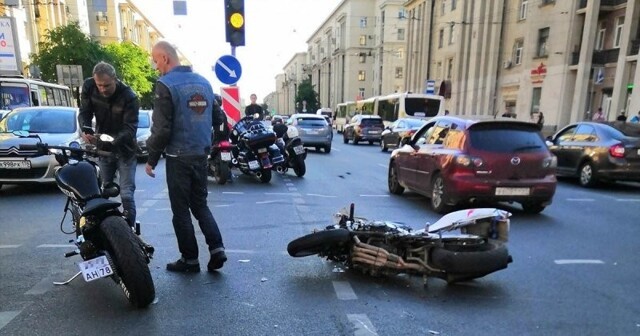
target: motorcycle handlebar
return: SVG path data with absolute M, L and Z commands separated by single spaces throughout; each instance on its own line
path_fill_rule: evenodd
M 112 156 L 112 153 L 106 151 L 94 149 L 79 148 L 66 146 L 62 146 L 50 145 L 46 143 L 38 143 L 34 145 L 28 144 L 23 144 L 19 145 L 19 149 L 24 150 L 31 150 L 36 149 L 45 152 L 51 149 L 67 150 L 72 152 L 79 153 L 86 153 L 94 156 L 98 156 L 107 157 Z

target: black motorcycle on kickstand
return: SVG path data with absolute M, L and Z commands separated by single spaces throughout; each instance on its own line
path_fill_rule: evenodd
M 74 142 L 67 146 L 55 146 L 42 143 L 39 138 L 24 131 L 17 131 L 13 133 L 25 140 L 36 139 L 35 143 L 19 145 L 21 150 L 35 150 L 40 154 L 53 154 L 61 167 L 55 171 L 55 180 L 58 187 L 67 197 L 64 216 L 60 225 L 63 234 L 75 234 L 75 239 L 69 241 L 78 247 L 73 251 L 66 253 L 65 258 L 79 254 L 84 261 L 79 263 L 80 272 L 65 282 L 53 282 L 57 285 L 66 285 L 81 274 L 86 282 L 108 277 L 115 281 L 122 289 L 129 302 L 135 307 L 142 308 L 151 304 L 155 297 L 155 287 L 148 265 L 153 254 L 153 247 L 143 242 L 138 236 L 140 232 L 140 226 L 138 222 L 133 230 L 127 222 L 123 213 L 119 208 L 121 204 L 108 198 L 119 196 L 120 188 L 115 182 L 102 186 L 97 163 L 88 157 L 110 156 L 111 153 L 89 148 L 82 148 L 78 142 Z M 63 225 L 67 212 L 71 213 L 72 230 L 65 231 Z M 99 138 L 103 141 L 114 141 L 110 136 L 103 135 Z
M 287 172 L 289 168 L 293 169 L 296 176 L 303 177 L 306 173 L 306 164 L 305 162 L 307 154 L 306 149 L 304 148 L 302 140 L 299 136 L 298 130 L 294 126 L 288 125 L 287 132 L 277 139 L 278 146 L 282 151 L 285 160 L 279 165 L 284 168 L 277 171 L 283 174 Z

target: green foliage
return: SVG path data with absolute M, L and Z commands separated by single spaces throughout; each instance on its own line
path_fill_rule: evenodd
M 89 77 L 95 64 L 100 61 L 112 61 L 97 41 L 94 41 L 81 31 L 77 22 L 73 22 L 65 26 L 61 26 L 48 31 L 48 34 L 44 36 L 43 41 L 39 42 L 39 53 L 31 56 L 32 62 L 37 65 L 40 69 L 42 79 L 48 82 L 57 82 L 57 78 L 56 65 L 60 64 L 65 65 L 82 65 L 83 78 Z
M 153 88 L 153 84 L 158 76 L 156 71 L 151 67 L 150 56 L 145 50 L 130 42 L 126 41 L 121 43 L 109 43 L 104 48 L 109 58 L 113 60 L 112 64 L 115 68 L 119 78 L 126 84 L 130 86 L 140 97 L 151 92 Z
M 302 81 L 298 86 L 298 91 L 296 94 L 296 99 L 295 99 L 298 113 L 302 108 L 302 101 L 306 99 L 307 105 L 307 112 L 314 113 L 319 107 L 318 99 L 318 95 L 313 86 L 311 82 L 311 79 L 307 78 Z

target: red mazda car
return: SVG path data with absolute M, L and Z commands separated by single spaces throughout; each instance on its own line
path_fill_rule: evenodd
M 388 173 L 388 188 L 391 193 L 401 194 L 406 188 L 429 197 L 431 206 L 437 213 L 448 213 L 455 205 L 476 201 L 507 202 L 519 202 L 527 213 L 539 213 L 552 202 L 557 183 L 555 175 L 557 159 L 548 149 L 537 125 L 532 123 L 513 120 L 492 120 L 480 121 L 468 120 L 455 117 L 443 116 L 432 119 L 416 132 L 407 145 L 393 151 L 390 159 Z

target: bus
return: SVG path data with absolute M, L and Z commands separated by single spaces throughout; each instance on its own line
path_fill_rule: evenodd
M 62 106 L 75 107 L 75 103 L 70 88 L 66 86 L 41 81 L 33 79 L 27 79 L 20 76 L 10 77 L 0 77 L 0 110 L 10 110 L 17 107 L 38 106 Z
M 400 118 L 414 117 L 419 118 L 430 118 L 444 114 L 444 97 L 439 95 L 418 93 L 396 93 L 388 95 L 376 97 L 375 114 L 380 116 L 386 124 L 391 123 Z
M 354 115 L 356 108 L 356 102 L 352 101 L 348 101 L 343 103 L 339 103 L 336 108 L 336 114 L 334 122 L 334 125 L 338 133 L 342 133 L 344 126 L 350 118 Z

